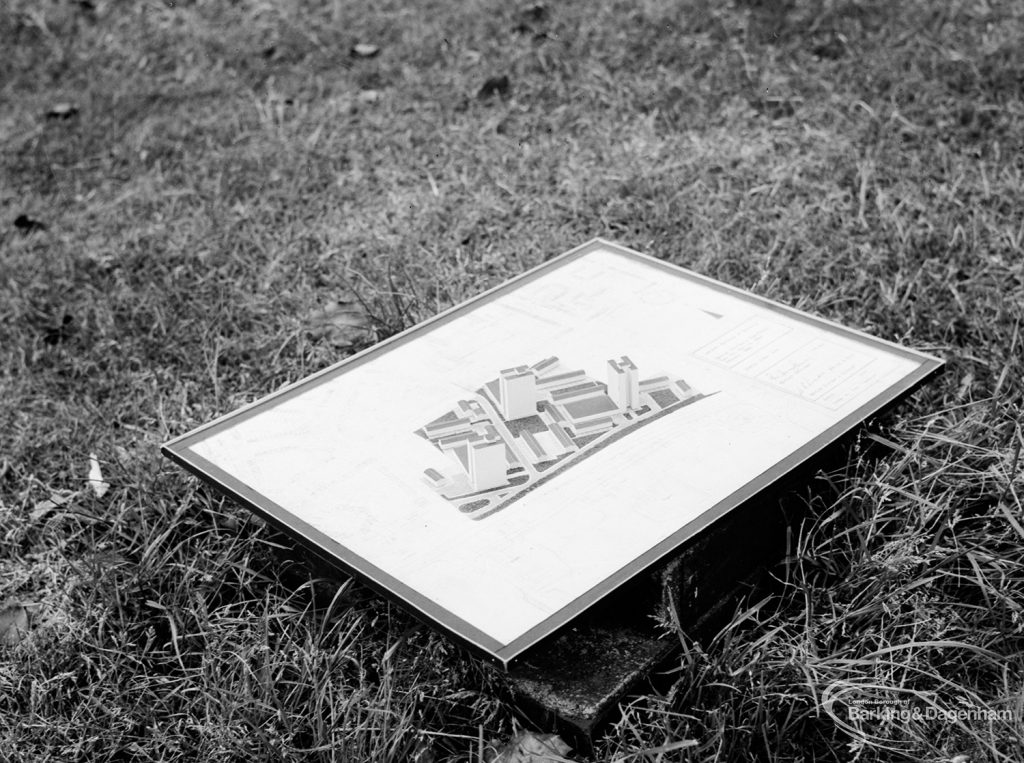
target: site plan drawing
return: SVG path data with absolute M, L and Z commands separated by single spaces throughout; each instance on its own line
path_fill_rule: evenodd
M 943 366 L 937 357 L 847 328 L 677 266 L 699 259 L 690 251 L 663 251 L 658 259 L 597 239 L 549 260 L 540 252 L 507 252 L 510 273 L 521 260 L 536 266 L 389 339 L 185 433 L 162 446 L 165 454 L 289 535 L 301 547 L 351 573 L 483 657 L 505 665 L 627 581 L 661 561 L 739 505 L 757 506 L 757 498 L 828 446 L 918 387 Z
M 557 356 L 549 356 L 534 363 L 501 370 L 498 377 L 484 384 L 472 397 L 459 400 L 454 408 L 415 431 L 453 459 L 453 469 L 426 468 L 424 475 L 428 484 L 462 512 L 477 520 L 489 516 L 601 447 L 605 447 L 647 423 L 706 397 L 683 379 L 660 375 L 641 380 L 638 368 L 627 355 L 607 360 L 607 379 L 604 383 L 587 375 L 583 370 L 566 368 Z

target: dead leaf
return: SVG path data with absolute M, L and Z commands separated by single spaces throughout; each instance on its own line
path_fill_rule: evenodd
M 90 461 L 90 467 L 88 475 L 88 482 L 94 493 L 97 498 L 102 498 L 110 488 L 110 484 L 104 480 L 99 462 L 97 456 L 91 453 L 89 457 Z
M 502 75 L 489 78 L 485 81 L 478 92 L 477 97 L 482 100 L 488 99 L 497 96 L 505 97 L 511 92 L 511 85 L 510 78 L 506 75 Z
M 16 229 L 26 234 L 33 232 L 42 231 L 46 230 L 47 226 L 40 221 L 32 218 L 25 214 L 20 214 L 15 219 L 13 224 Z
M 128 465 L 132 460 L 132 456 L 128 449 L 120 444 L 115 444 L 114 449 L 119 463 L 122 467 Z
M 65 314 L 58 325 L 54 326 L 48 326 L 43 328 L 43 341 L 49 345 L 54 346 L 70 338 L 75 332 L 75 322 L 73 316 Z
M 0 644 L 14 646 L 26 637 L 29 631 L 29 621 L 28 610 L 22 604 L 15 602 L 7 605 L 0 612 Z
M 336 346 L 344 347 L 368 340 L 372 337 L 372 324 L 362 306 L 356 302 L 334 300 L 323 307 L 312 312 L 309 317 L 310 331 L 316 336 L 326 339 Z
M 53 119 L 68 119 L 76 115 L 79 110 L 77 106 L 71 103 L 65 102 L 60 102 L 52 106 L 46 113 L 46 117 Z
M 437 759 L 436 753 L 434 752 L 432 740 L 428 736 L 423 736 L 417 740 L 414 750 L 410 758 L 411 763 L 434 763 Z
M 535 2 L 520 11 L 520 16 L 524 19 L 529 21 L 538 22 L 544 21 L 548 19 L 548 8 L 544 2 Z
M 813 42 L 812 52 L 816 57 L 831 60 L 836 60 L 842 57 L 846 54 L 848 46 L 848 40 L 844 35 L 833 32 L 826 37 Z
M 494 763 L 555 763 L 568 760 L 564 756 L 572 749 L 557 734 L 535 734 L 531 732 L 523 731 L 513 738 L 494 760 Z
M 547 36 L 541 31 L 535 29 L 535 25 L 540 24 L 548 20 L 549 15 L 547 6 L 542 2 L 536 2 L 520 10 L 517 16 L 519 21 L 513 28 L 513 32 L 521 34 L 534 34 L 540 36 Z
M 53 510 L 67 503 L 71 498 L 67 496 L 62 496 L 52 492 L 48 499 L 45 499 L 36 503 L 30 513 L 30 519 L 35 522 L 41 521 Z
M 969 371 L 962 379 L 957 391 L 956 396 L 957 401 L 961 402 L 965 399 L 972 388 L 974 381 L 974 373 Z
M 380 53 L 380 47 L 376 45 L 368 43 L 356 43 L 351 49 L 351 56 L 359 58 L 372 58 Z

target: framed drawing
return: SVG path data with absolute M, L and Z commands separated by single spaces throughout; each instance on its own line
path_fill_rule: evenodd
M 722 516 L 936 373 L 943 361 L 764 299 L 598 238 L 379 344 L 163 445 L 165 454 L 287 532 L 306 548 L 352 572 L 475 650 L 505 664 Z

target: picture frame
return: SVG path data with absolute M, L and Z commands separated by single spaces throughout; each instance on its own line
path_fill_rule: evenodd
M 901 399 L 942 369 L 941 359 L 808 314 L 603 239 L 594 239 L 409 329 L 166 443 L 162 453 L 285 532 L 306 550 L 363 580 L 481 656 L 505 665 L 638 574 L 657 564 L 731 510 L 752 499 L 869 418 Z

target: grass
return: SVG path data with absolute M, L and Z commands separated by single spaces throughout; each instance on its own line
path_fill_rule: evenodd
M 0 599 L 27 606 L 30 634 L 0 647 L 0 758 L 14 760 L 485 760 L 520 724 L 502 697 L 501 679 L 354 582 L 323 578 L 262 523 L 210 493 L 159 457 L 157 444 L 456 303 L 594 235 L 603 235 L 769 297 L 946 357 L 949 369 L 889 422 L 889 455 L 869 461 L 853 447 L 848 470 L 820 475 L 813 513 L 778 572 L 782 593 L 739 610 L 731 625 L 701 645 L 686 636 L 671 692 L 637 698 L 596 749 L 597 760 L 1019 760 L 1024 753 L 1024 535 L 1021 498 L 1024 282 L 1024 12 L 1015 3 L 842 1 L 509 4 L 494 2 L 73 2 L 8 0 L 0 5 L 0 162 Z M 853 720 L 849 708 L 892 700 L 921 713 L 915 721 Z M 99 499 L 85 484 L 90 452 L 97 454 L 112 490 Z M 927 709 L 1007 710 L 997 719 L 925 717 Z M 511 89 L 479 97 L 486 80 L 503 75 Z M 359 40 L 381 46 L 374 58 L 349 56 Z

